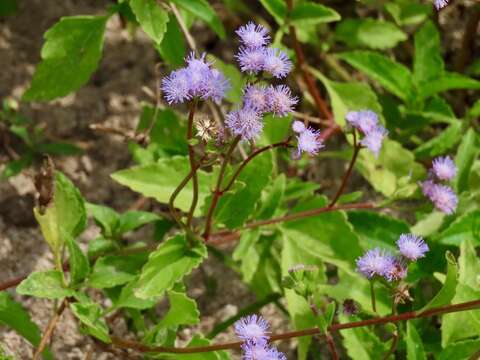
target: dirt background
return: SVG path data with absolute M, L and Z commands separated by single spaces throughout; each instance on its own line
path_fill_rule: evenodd
M 108 21 L 103 56 L 98 69 L 88 84 L 72 95 L 49 103 L 22 105 L 21 112 L 38 123 L 44 124 L 48 138 L 74 143 L 86 150 L 81 156 L 55 158 L 56 166 L 73 180 L 88 201 L 108 205 L 123 212 L 137 200 L 138 196 L 112 181 L 109 176 L 113 171 L 130 166 L 131 158 L 125 143 L 120 137 L 94 133 L 89 128 L 89 124 L 98 123 L 133 130 L 137 123 L 142 101 L 150 99 L 141 88 L 145 86 L 153 89 L 155 85 L 155 65 L 159 57 L 150 42 L 140 30 L 134 36 L 122 27 L 118 17 L 114 16 Z M 0 19 L 0 100 L 10 96 L 18 100 L 28 86 L 36 65 L 39 61 L 43 33 L 63 16 L 104 14 L 106 8 L 113 2 L 100 0 L 29 0 L 20 2 L 17 15 Z M 32 171 L 25 171 L 19 175 L 0 183 L 0 278 L 5 280 L 52 267 L 52 258 L 32 216 L 33 196 Z M 256 299 L 241 282 L 237 275 L 211 258 L 191 278 L 190 294 L 197 300 L 202 314 L 201 324 L 195 328 L 184 330 L 180 337 L 187 341 L 196 330 L 208 332 L 217 323 L 235 314 L 238 310 Z M 89 339 L 80 334 L 71 313 L 66 311 L 58 325 L 51 346 L 57 359 L 109 359 L 136 358 L 126 354 L 112 355 L 102 350 Z M 33 348 L 13 331 L 0 326 L 0 343 L 8 355 L 13 355 L 15 359 L 31 359 Z M 52 301 L 22 297 L 11 292 L 28 310 L 36 323 L 44 330 L 52 314 L 54 305 Z M 462 14 L 453 9 L 448 12 L 449 22 L 445 23 L 447 14 L 440 19 L 447 38 L 445 42 L 452 45 L 448 51 L 454 53 L 461 37 Z M 277 331 L 287 330 L 288 322 L 275 306 L 267 306 L 261 311 Z M 214 296 L 207 296 L 203 279 L 205 274 L 214 275 L 220 287 Z M 92 223 L 81 237 L 84 245 L 98 235 L 98 229 Z M 126 325 L 121 318 L 110 325 L 116 335 L 126 335 Z M 295 343 L 282 343 L 282 348 L 292 360 Z M 231 331 L 216 337 L 218 341 L 233 340 Z M 147 227 L 138 236 L 147 239 L 153 229 Z M 0 172 L 7 157 L 0 149 Z M 207 38 L 201 27 L 195 33 Z

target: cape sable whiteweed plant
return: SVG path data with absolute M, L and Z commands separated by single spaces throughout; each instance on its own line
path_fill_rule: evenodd
M 10 326 L 34 346 L 33 359 L 54 359 L 55 332 L 64 311 L 70 311 L 92 347 L 83 357 L 94 360 L 107 351 L 115 358 L 228 360 L 341 359 L 475 359 L 480 355 L 480 261 L 478 257 L 480 216 L 479 67 L 472 35 L 480 20 L 480 5 L 465 5 L 469 10 L 461 44 L 449 47 L 438 28 L 464 7 L 449 1 L 388 0 L 381 3 L 347 2 L 334 8 L 313 1 L 267 0 L 258 3 L 225 1 L 212 6 L 205 0 L 124 0 L 111 7 L 105 15 L 64 17 L 46 33 L 40 61 L 23 101 L 50 101 L 75 91 L 87 81 L 101 58 L 106 24 L 115 15 L 132 30 L 139 26 L 153 42 L 162 62 L 156 66 L 155 88 L 142 88 L 155 104 L 144 103 L 136 131 L 93 123 L 92 130 L 124 137 L 136 165 L 110 174 L 115 181 L 142 195 L 137 202 L 122 214 L 104 205 L 90 203 L 55 165 L 60 161 L 46 156 L 34 180 L 38 194 L 34 214 L 54 259 L 54 267 L 0 283 L 0 325 Z M 39 153 L 55 153 L 55 148 L 29 137 L 16 102 L 8 100 L 0 114 L 0 132 L 19 137 L 28 147 L 24 156 L 5 146 L 13 158 L 4 171 L 9 176 L 33 163 Z M 30 318 L 19 295 L 56 300 L 54 315 L 42 331 Z M 87 218 L 100 234 L 93 239 L 87 228 Z M 135 232 L 150 223 L 150 231 Z M 222 22 L 214 10 L 221 9 Z M 441 21 L 429 20 L 434 13 Z

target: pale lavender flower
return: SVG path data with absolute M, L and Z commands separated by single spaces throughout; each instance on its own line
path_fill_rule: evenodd
M 444 7 L 448 5 L 449 1 L 447 0 L 434 0 L 434 4 L 437 10 L 439 10 Z
M 452 159 L 448 156 L 444 157 L 439 157 L 433 160 L 432 164 L 432 168 L 433 172 L 438 179 L 446 181 L 452 180 L 455 176 L 457 171 L 455 164 Z
M 239 62 L 240 67 L 241 71 L 253 74 L 255 74 L 263 70 L 264 63 L 265 59 L 265 49 L 261 48 L 254 49 L 245 47 L 241 47 L 239 53 L 235 56 Z
M 292 127 L 293 131 L 297 133 L 301 133 L 306 130 L 305 124 L 303 122 L 299 121 L 294 121 L 292 125 Z
M 206 75 L 203 80 L 200 88 L 201 98 L 205 100 L 210 99 L 216 102 L 216 103 L 220 103 L 224 96 L 225 96 L 225 92 L 229 89 L 230 85 L 228 79 L 226 79 L 222 73 L 216 69 L 211 69 Z
M 262 25 L 258 25 L 252 22 L 250 22 L 236 30 L 236 34 L 240 37 L 241 41 L 246 47 L 251 48 L 259 48 L 264 46 L 268 44 L 270 37 L 268 34 L 268 30 Z
M 265 345 L 267 340 L 269 339 L 269 325 L 267 321 L 262 317 L 255 314 L 248 316 L 244 317 L 235 322 L 234 327 L 237 337 L 246 341 L 253 344 L 261 344 Z
M 168 103 L 170 104 L 177 103 L 181 103 L 187 100 L 191 100 L 190 85 L 190 72 L 186 69 L 183 68 L 178 70 L 174 71 L 168 76 L 162 79 L 162 84 L 161 88 Z
M 320 138 L 320 131 L 309 127 L 307 128 L 297 136 L 297 152 L 296 157 L 299 158 L 302 152 L 306 152 L 312 155 L 317 154 L 320 149 L 324 147 L 322 140 Z
M 274 77 L 278 78 L 282 78 L 288 75 L 292 67 L 292 63 L 286 53 L 278 49 L 274 48 L 268 48 L 265 53 L 264 63 L 263 64 L 263 70 L 269 73 Z
M 451 187 L 443 185 L 436 184 L 432 186 L 429 196 L 428 196 L 433 203 L 437 209 L 449 215 L 454 213 L 457 207 L 458 199 L 455 193 Z
M 407 266 L 404 260 L 401 258 L 391 256 L 390 259 L 390 264 L 386 270 L 384 276 L 388 281 L 397 281 L 403 279 L 407 276 Z
M 379 153 L 381 149 L 384 138 L 387 136 L 388 132 L 386 129 L 379 125 L 374 129 L 368 132 L 365 136 L 360 142 L 363 146 L 365 146 L 373 153 L 375 157 L 378 157 Z
M 202 96 L 203 94 L 202 89 L 205 83 L 211 75 L 211 63 L 206 62 L 206 54 L 204 53 L 197 59 L 195 55 L 192 51 L 186 60 L 187 64 L 186 70 L 187 69 L 189 76 L 190 94 L 193 96 Z
M 378 124 L 378 115 L 374 112 L 370 110 L 362 110 L 358 111 L 352 111 L 348 112 L 346 116 L 346 120 L 355 128 L 361 131 L 365 134 L 367 134 L 376 129 Z
M 298 103 L 298 98 L 292 95 L 289 87 L 285 85 L 280 85 L 276 86 L 270 85 L 267 90 L 267 97 L 268 109 L 276 116 L 282 117 L 286 116 L 293 111 L 294 106 Z
M 428 245 L 423 241 L 422 237 L 411 234 L 401 234 L 399 238 L 396 243 L 398 247 L 401 254 L 406 258 L 412 261 L 414 261 L 425 256 L 425 253 L 429 251 Z
M 259 113 L 253 109 L 247 107 L 241 108 L 243 109 L 233 111 L 227 114 L 226 119 L 226 125 L 230 130 L 232 134 L 241 136 L 243 140 L 251 140 L 258 137 L 263 128 L 263 124 L 260 117 Z
M 267 90 L 264 86 L 250 85 L 244 89 L 244 98 L 243 96 L 244 105 L 253 109 L 260 113 L 269 112 L 269 106 L 267 100 Z
M 248 341 L 241 345 L 243 352 L 242 360 L 286 360 L 285 355 L 281 352 L 279 352 L 276 348 L 272 346 L 268 346 L 267 342 L 253 343 Z
M 377 247 L 372 250 L 367 251 L 364 255 L 356 260 L 357 270 L 369 279 L 370 279 L 377 275 L 380 276 L 384 276 L 391 270 L 393 261 L 392 262 L 393 257 L 387 252 Z
M 432 193 L 433 188 L 435 185 L 435 183 L 431 180 L 425 180 L 427 181 L 420 182 L 421 189 L 423 194 L 428 197 L 430 197 Z

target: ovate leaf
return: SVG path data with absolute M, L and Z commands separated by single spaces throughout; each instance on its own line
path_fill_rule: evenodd
M 423 84 L 419 87 L 419 91 L 422 96 L 426 98 L 435 94 L 450 90 L 457 89 L 469 89 L 476 90 L 480 89 L 480 81 L 473 79 L 463 75 L 451 72 L 446 72 L 443 76 L 431 80 Z
M 176 282 L 181 280 L 184 276 L 188 274 L 206 258 L 207 252 L 205 245 L 197 241 L 193 246 L 190 246 L 185 236 L 178 235 L 159 245 L 156 251 L 152 252 L 149 257 L 148 261 L 143 267 L 135 294 L 140 298 L 146 298 L 163 295 L 165 291 L 171 289 Z
M 413 70 L 414 80 L 419 84 L 442 76 L 444 71 L 444 64 L 441 56 L 440 41 L 440 37 L 435 25 L 431 21 L 427 21 L 415 34 L 414 40 L 415 46 L 414 68 Z
M 165 316 L 160 320 L 160 325 L 166 327 L 173 327 L 175 328 L 180 325 L 193 325 L 199 323 L 199 319 L 200 313 L 194 300 L 188 297 L 185 293 L 173 291 L 168 291 L 168 297 L 170 305 L 170 308 Z
M 41 52 L 42 61 L 36 68 L 30 87 L 23 95 L 23 101 L 46 101 L 65 96 L 79 88 L 86 83 L 96 68 L 101 57 L 103 45 L 105 27 L 108 17 L 104 16 L 76 16 L 63 18 L 46 32 L 44 36 L 46 41 Z
M 32 273 L 17 286 L 16 290 L 18 294 L 50 299 L 61 299 L 65 297 L 73 296 L 75 293 L 74 291 L 65 287 L 63 283 L 63 273 L 57 270 L 52 270 L 48 271 L 41 271 Z
M 128 211 L 120 216 L 119 222 L 119 226 L 117 230 L 117 234 L 123 234 L 136 229 L 142 226 L 160 219 L 160 217 L 154 213 L 143 211 Z
M 331 22 L 340 20 L 340 16 L 334 9 L 312 2 L 306 1 L 297 4 L 293 9 L 290 15 L 290 20 L 296 25 L 305 26 L 305 24 L 314 24 Z
M 70 275 L 72 284 L 76 284 L 82 282 L 88 275 L 90 270 L 90 266 L 89 261 L 86 255 L 82 251 L 74 238 L 66 234 L 65 238 L 69 256 Z
M 142 28 L 147 34 L 157 45 L 161 43 L 167 29 L 168 15 L 166 11 L 162 8 L 159 5 L 155 0 L 130 0 L 130 6 Z
M 164 60 L 170 65 L 176 67 L 183 65 L 186 51 L 185 42 L 183 34 L 176 19 L 172 14 L 167 24 L 167 30 L 161 43 L 157 48 L 161 55 Z

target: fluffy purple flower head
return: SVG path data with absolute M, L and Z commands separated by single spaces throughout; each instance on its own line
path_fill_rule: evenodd
M 241 71 L 253 74 L 255 74 L 263 70 L 264 63 L 265 59 L 265 49 L 261 48 L 257 48 L 251 49 L 253 48 L 242 47 L 237 55 L 235 55 L 239 63 Z
M 388 132 L 386 129 L 379 125 L 374 129 L 368 132 L 365 136 L 360 142 L 363 146 L 368 148 L 374 155 L 377 158 L 381 149 L 384 138 L 387 136 Z
M 249 107 L 255 110 L 260 113 L 269 112 L 269 107 L 268 103 L 267 98 L 268 93 L 266 88 L 262 86 L 252 85 L 248 85 L 244 90 L 244 95 L 243 99 L 244 103 L 244 106 Z
M 311 155 L 317 154 L 320 149 L 324 147 L 322 140 L 320 138 L 320 130 L 315 130 L 309 127 L 307 128 L 297 136 L 297 152 L 296 156 L 298 159 L 303 151 Z
M 211 99 L 219 104 L 225 95 L 225 93 L 230 87 L 229 81 L 224 76 L 221 72 L 216 69 L 211 69 L 204 77 L 200 89 L 201 98 L 205 100 L 207 99 Z
M 437 10 L 439 10 L 444 7 L 448 5 L 448 0 L 434 0 L 434 4 Z
M 414 261 L 425 256 L 425 253 L 429 251 L 428 245 L 424 242 L 422 238 L 413 234 L 401 234 L 399 238 L 396 243 L 402 256 L 409 260 Z
M 292 95 L 289 87 L 285 85 L 280 85 L 276 86 L 270 85 L 266 91 L 267 95 L 268 110 L 276 116 L 282 117 L 286 116 L 293 111 L 294 106 L 298 103 L 298 98 Z
M 373 249 L 368 251 L 361 257 L 356 260 L 357 270 L 369 279 L 373 278 L 376 275 L 380 276 L 384 276 L 391 270 L 393 263 L 393 257 L 387 252 L 377 247 Z
M 407 266 L 405 262 L 402 258 L 399 258 L 391 256 L 390 259 L 390 264 L 384 275 L 385 278 L 389 281 L 397 281 L 403 279 L 407 276 Z
M 168 76 L 162 79 L 162 83 L 161 88 L 164 94 L 165 98 L 169 104 L 180 103 L 191 99 L 190 86 L 190 72 L 186 69 L 183 68 L 178 70 L 174 71 Z
M 420 182 L 421 189 L 423 194 L 428 197 L 430 198 L 431 195 L 435 184 L 432 180 L 425 180 L 427 181 Z
M 292 125 L 292 130 L 297 133 L 301 133 L 306 130 L 305 124 L 303 122 L 299 121 L 294 121 Z
M 263 70 L 269 73 L 276 78 L 283 78 L 287 76 L 290 71 L 292 67 L 292 63 L 289 58 L 287 54 L 280 50 L 275 48 L 268 48 L 265 53 L 263 65 Z
M 227 114 L 226 119 L 226 126 L 230 129 L 231 133 L 237 136 L 240 135 L 242 139 L 247 141 L 258 137 L 261 132 L 263 128 L 263 124 L 260 117 L 259 113 L 253 109 L 247 107 L 243 107 L 242 109 L 233 111 Z
M 241 345 L 243 352 L 242 360 L 287 360 L 284 354 L 280 352 L 274 347 L 268 346 L 266 342 L 254 343 L 248 341 Z
M 454 213 L 457 207 L 458 199 L 455 193 L 451 187 L 443 185 L 435 184 L 432 187 L 428 196 L 433 203 L 437 209 L 449 215 Z
M 348 112 L 346 116 L 346 120 L 350 123 L 350 125 L 359 130 L 365 134 L 367 134 L 376 129 L 378 124 L 378 115 L 374 112 L 370 110 L 362 110 L 360 111 L 352 111 Z
M 240 37 L 241 41 L 246 47 L 251 48 L 259 48 L 267 45 L 271 37 L 268 34 L 268 30 L 264 26 L 256 24 L 252 22 L 250 22 L 236 30 L 236 34 Z
M 234 327 L 236 335 L 241 339 L 247 342 L 252 344 L 256 344 L 265 345 L 269 337 L 268 333 L 269 325 L 267 321 L 262 317 L 255 314 L 248 316 L 244 317 L 235 322 Z
M 211 63 L 206 63 L 206 54 L 204 53 L 197 59 L 195 55 L 192 51 L 186 60 L 187 64 L 186 70 L 187 69 L 189 77 L 190 92 L 192 96 L 202 96 L 203 94 L 202 89 L 205 83 L 211 75 Z
M 439 157 L 433 160 L 432 165 L 432 169 L 435 176 L 440 180 L 448 181 L 453 179 L 455 177 L 457 170 L 456 166 L 452 159 L 448 156 L 444 157 Z

